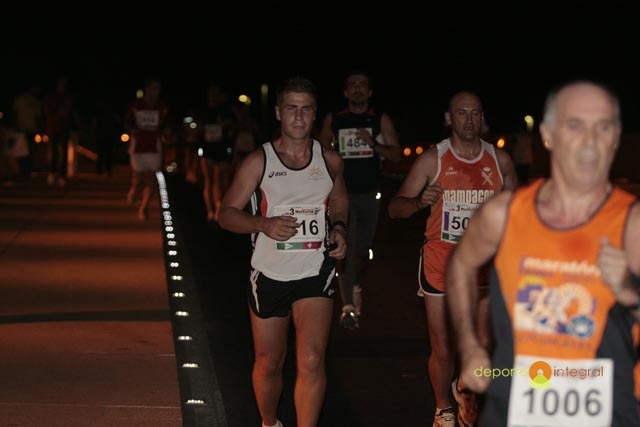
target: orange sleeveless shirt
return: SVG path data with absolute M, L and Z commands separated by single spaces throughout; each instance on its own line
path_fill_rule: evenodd
M 458 157 L 453 150 L 449 138 L 437 143 L 438 161 L 438 169 L 430 184 L 440 183 L 444 191 L 443 196 L 431 208 L 431 212 L 426 221 L 425 235 L 426 239 L 423 249 L 423 260 L 425 277 L 431 286 L 443 292 L 445 291 L 445 273 L 448 256 L 467 228 L 470 217 L 477 208 L 503 188 L 503 181 L 494 146 L 482 140 L 482 150 L 476 159 L 469 160 Z
M 638 375 L 635 334 L 638 326 L 627 309 L 619 304 L 609 286 L 602 281 L 597 262 L 602 237 L 607 237 L 614 247 L 623 247 L 623 238 L 629 211 L 637 199 L 634 195 L 615 187 L 595 213 L 584 223 L 571 228 L 555 229 L 542 222 L 536 211 L 536 197 L 545 179 L 539 179 L 515 192 L 510 202 L 502 239 L 494 260 L 489 292 L 495 346 L 492 356 L 492 369 L 509 370 L 521 365 L 516 360 L 575 360 L 578 365 L 586 360 L 611 360 L 613 368 L 613 386 L 602 393 L 612 394 L 612 426 L 640 425 L 636 396 L 638 392 L 634 377 Z M 485 409 L 482 420 L 489 425 L 505 425 L 513 376 L 501 376 L 492 381 L 485 394 Z M 536 362 L 530 366 L 530 370 L 542 363 Z M 560 362 L 560 369 L 570 365 Z
M 600 344 L 610 310 L 616 301 L 614 294 L 602 280 L 596 263 L 601 244 L 601 237 L 607 237 L 614 247 L 622 247 L 622 241 L 629 208 L 635 200 L 634 196 L 618 188 L 614 189 L 600 208 L 587 223 L 568 229 L 557 230 L 545 225 L 539 218 L 535 209 L 535 198 L 544 180 L 540 180 L 516 193 L 512 200 L 502 242 L 495 258 L 495 265 L 508 316 L 513 326 L 514 353 L 534 355 L 540 352 L 566 358 L 590 358 L 594 356 Z

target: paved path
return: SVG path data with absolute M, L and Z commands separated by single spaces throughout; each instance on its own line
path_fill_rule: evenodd
M 28 182 L 0 188 L 0 292 L 0 425 L 27 427 L 124 426 L 175 427 L 184 425 L 165 270 L 159 206 L 153 210 L 149 221 L 141 222 L 136 217 L 136 208 L 124 203 L 128 183 L 128 169 L 120 167 L 111 179 L 81 173 L 63 188 L 47 187 L 43 176 Z

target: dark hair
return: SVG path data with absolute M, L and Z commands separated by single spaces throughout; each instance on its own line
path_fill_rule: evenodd
M 366 76 L 369 84 L 369 87 L 372 87 L 372 77 L 370 73 L 367 69 L 363 68 L 352 68 L 344 75 L 343 84 L 345 88 L 347 87 L 349 78 L 355 75 L 362 75 Z
M 317 89 L 315 84 L 310 80 L 304 77 L 299 76 L 295 76 L 282 81 L 276 90 L 276 101 L 277 105 L 281 104 L 285 95 L 290 92 L 303 93 L 309 93 L 317 102 Z

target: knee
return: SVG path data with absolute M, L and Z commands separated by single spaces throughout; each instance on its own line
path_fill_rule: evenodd
M 303 355 L 298 357 L 297 363 L 298 367 L 298 373 L 301 375 L 317 375 L 324 372 L 325 359 L 321 353 L 317 352 L 308 352 Z
M 282 371 L 283 361 L 276 357 L 265 354 L 255 356 L 254 370 L 258 372 L 263 376 L 273 376 L 278 374 Z

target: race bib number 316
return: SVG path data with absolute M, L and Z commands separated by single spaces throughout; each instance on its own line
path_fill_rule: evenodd
M 325 231 L 325 206 L 307 205 L 285 206 L 280 205 L 275 207 L 274 212 L 274 216 L 286 215 L 295 217 L 297 221 L 300 225 L 297 230 L 296 235 L 285 242 L 276 242 L 276 249 L 280 251 L 303 251 L 318 250 L 322 248 Z

